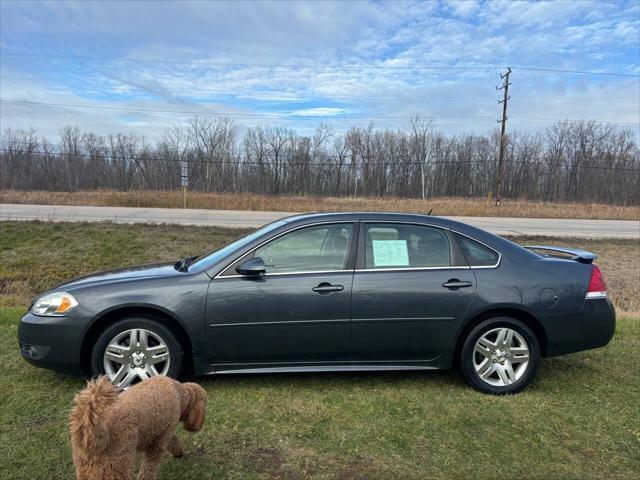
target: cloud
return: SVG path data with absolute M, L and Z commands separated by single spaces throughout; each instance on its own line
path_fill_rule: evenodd
M 479 9 L 480 5 L 478 1 L 474 0 L 450 0 L 446 2 L 446 3 L 450 9 L 452 9 L 455 14 L 462 17 L 468 17 Z
M 494 128 L 499 109 L 495 88 L 504 65 L 514 66 L 510 117 L 520 130 L 537 130 L 560 118 L 589 118 L 630 124 L 640 122 L 638 112 L 640 81 L 636 78 L 560 74 L 516 69 L 525 66 L 638 74 L 640 12 L 637 2 L 518 2 L 496 1 L 386 2 L 155 2 L 0 2 L 0 97 L 5 100 L 27 100 L 46 103 L 104 106 L 103 110 L 2 103 L 0 109 L 1 126 L 31 126 L 51 136 L 68 123 L 101 133 L 131 131 L 155 137 L 169 124 L 185 122 L 190 112 L 235 114 L 240 126 L 276 122 L 305 131 L 321 118 L 337 130 L 373 121 L 380 126 L 394 128 L 405 125 L 407 117 L 418 113 L 449 133 L 482 132 Z M 117 109 L 158 110 L 136 112 Z
M 343 108 L 329 107 L 318 107 L 316 108 L 312 108 L 295 110 L 289 113 L 290 116 L 317 117 L 321 116 L 335 116 L 344 114 L 349 112 L 349 110 Z

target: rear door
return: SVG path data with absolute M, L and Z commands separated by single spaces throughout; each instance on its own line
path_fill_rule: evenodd
M 438 357 L 442 348 L 449 343 L 459 322 L 463 319 L 476 290 L 476 279 L 449 231 L 432 226 L 398 223 L 363 223 L 360 229 L 358 264 L 354 275 L 351 310 L 352 318 L 352 348 L 354 361 L 391 361 L 404 362 L 433 360 Z

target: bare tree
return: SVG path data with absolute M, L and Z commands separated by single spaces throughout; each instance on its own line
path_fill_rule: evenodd
M 281 194 L 386 196 L 424 198 L 443 196 L 481 197 L 493 191 L 500 134 L 495 130 L 486 135 L 447 136 L 434 130 L 430 122 L 414 117 L 409 120 L 407 128 L 396 130 L 354 127 L 337 136 L 324 124 L 307 136 L 281 126 L 258 126 L 248 129 L 240 138 L 233 120 L 195 117 L 186 125 L 168 128 L 155 145 L 148 145 L 143 137 L 121 133 L 101 137 L 73 126 L 62 129 L 57 143 L 52 143 L 32 130 L 5 129 L 0 137 L 0 187 L 19 189 L 72 190 L 107 188 L 122 190 L 139 189 L 174 190 L 180 188 L 181 163 L 187 164 L 190 190 Z M 564 121 L 556 123 L 540 133 L 512 132 L 505 143 L 504 197 L 552 201 L 597 202 L 631 205 L 640 205 L 640 155 L 635 132 L 608 124 Z

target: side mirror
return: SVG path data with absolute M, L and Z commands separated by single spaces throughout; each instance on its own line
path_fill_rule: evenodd
M 263 259 L 259 257 L 255 257 L 244 262 L 235 268 L 236 272 L 240 274 L 240 275 L 255 276 L 261 275 L 265 273 L 266 269 Z

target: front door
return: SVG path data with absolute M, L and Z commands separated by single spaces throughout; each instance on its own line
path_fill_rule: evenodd
M 436 360 L 444 346 L 449 344 L 474 295 L 476 280 L 464 257 L 451 236 L 443 229 L 416 224 L 368 223 L 363 225 L 360 247 L 364 252 L 354 276 L 352 295 L 352 341 L 354 361 L 366 361 L 427 362 Z
M 259 257 L 266 263 L 266 274 L 255 277 L 237 275 L 233 270 L 212 280 L 208 293 L 206 312 L 210 361 L 218 371 L 240 368 L 274 368 L 311 365 L 322 362 L 338 362 L 348 360 L 350 353 L 349 306 L 353 276 L 352 246 L 355 227 L 354 223 L 332 223 L 299 228 L 281 235 L 246 255 L 241 260 Z

